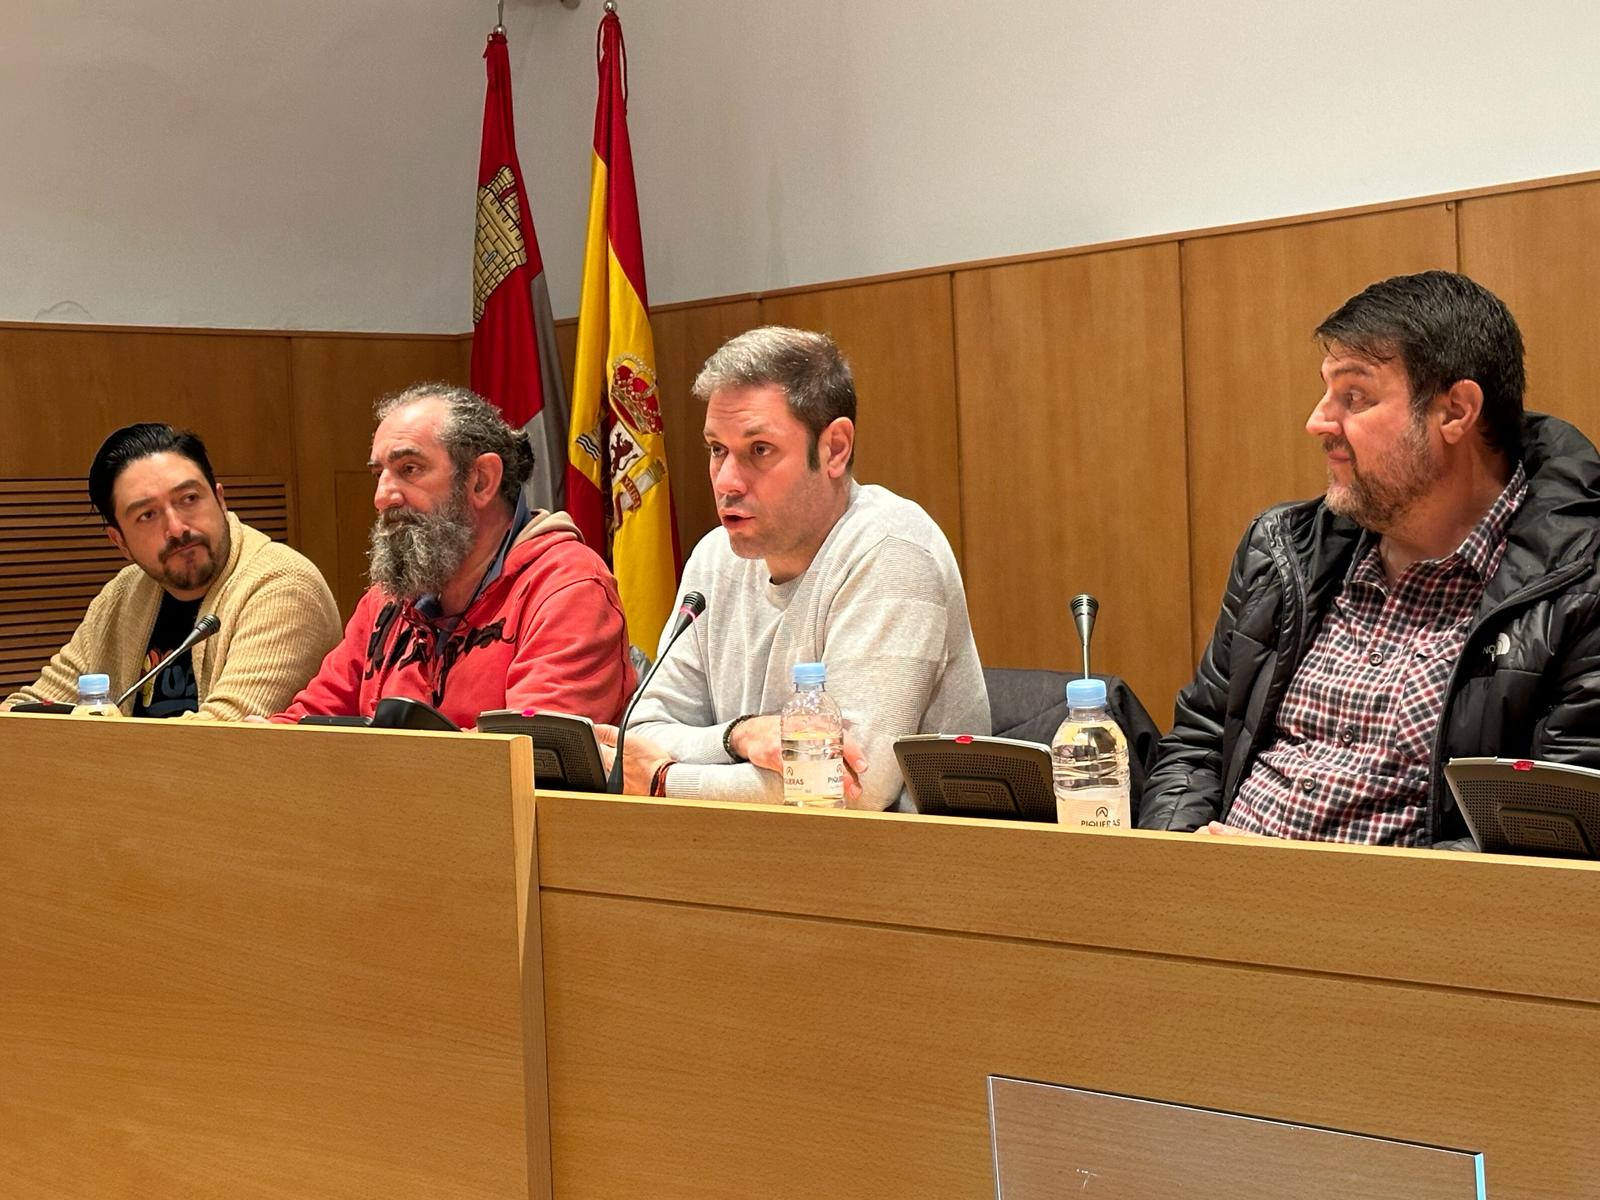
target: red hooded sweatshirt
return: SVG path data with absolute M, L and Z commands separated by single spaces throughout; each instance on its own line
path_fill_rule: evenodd
M 482 590 L 450 632 L 421 614 L 410 601 L 397 601 L 375 586 L 367 590 L 346 627 L 342 641 L 328 653 L 317 674 L 274 721 L 293 722 L 305 715 L 372 715 L 380 698 L 399 696 L 425 701 L 462 728 L 472 728 L 482 710 L 531 709 L 580 715 L 608 724 L 618 719 L 635 684 L 623 614 L 614 579 L 601 558 L 586 546 L 566 513 L 535 513 L 510 546 L 501 573 Z

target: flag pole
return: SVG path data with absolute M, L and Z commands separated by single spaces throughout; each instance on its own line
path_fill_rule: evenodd
M 496 24 L 492 32 L 504 36 L 506 31 L 503 24 L 504 6 L 504 0 L 497 0 L 497 19 Z

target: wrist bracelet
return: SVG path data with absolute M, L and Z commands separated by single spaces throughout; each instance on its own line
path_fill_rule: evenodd
M 666 774 L 675 761 L 669 759 L 661 764 L 654 773 L 651 782 L 649 791 L 650 797 L 661 798 L 666 797 Z
M 743 762 L 748 760 L 734 749 L 732 742 L 732 736 L 736 728 L 741 724 L 754 718 L 761 714 L 747 713 L 739 716 L 730 721 L 725 728 L 722 737 L 722 748 L 730 760 L 734 762 Z

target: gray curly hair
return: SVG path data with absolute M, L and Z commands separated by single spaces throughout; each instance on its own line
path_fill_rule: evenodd
M 381 421 L 400 408 L 428 399 L 439 399 L 447 405 L 447 414 L 438 435 L 452 462 L 456 480 L 461 481 L 480 454 L 493 453 L 500 457 L 504 469 L 498 494 L 512 506 L 516 505 L 521 488 L 532 473 L 534 458 L 526 433 L 509 425 L 494 405 L 470 389 L 441 382 L 421 382 L 381 398 L 375 405 L 375 417 Z

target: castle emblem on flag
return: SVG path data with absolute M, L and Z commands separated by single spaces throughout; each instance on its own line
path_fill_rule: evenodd
M 625 354 L 612 361 L 609 395 L 615 414 L 637 434 L 657 434 L 662 432 L 655 375 L 651 367 L 636 356 Z
M 528 261 L 526 246 L 522 235 L 520 209 L 513 172 L 508 165 L 502 165 L 489 182 L 478 189 L 477 214 L 473 261 L 473 318 L 475 324 L 481 320 L 488 297 L 505 278 Z

